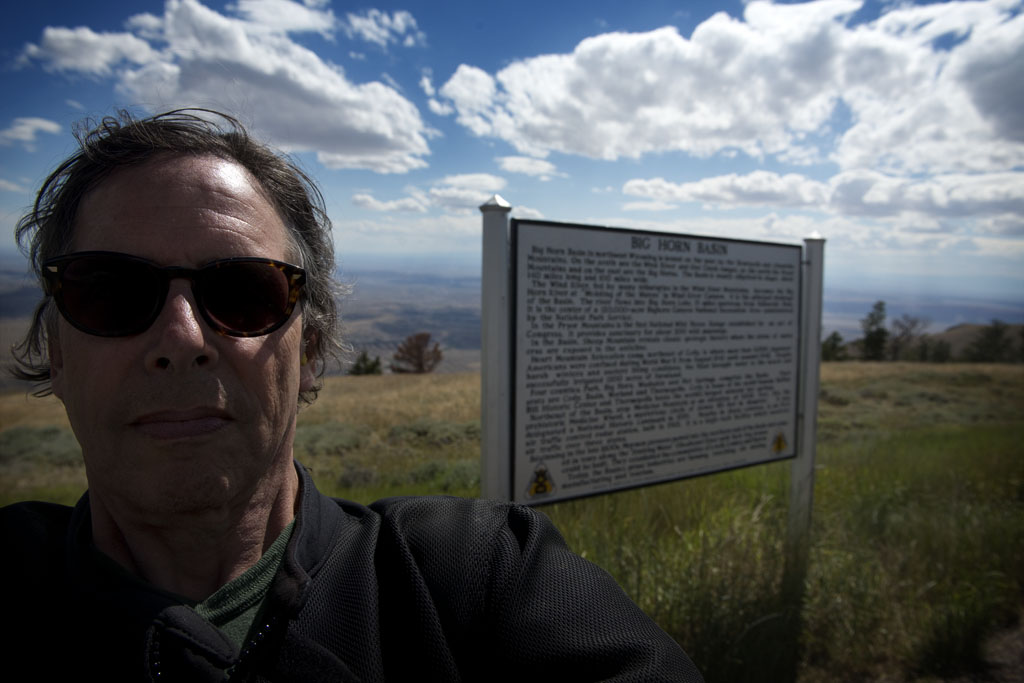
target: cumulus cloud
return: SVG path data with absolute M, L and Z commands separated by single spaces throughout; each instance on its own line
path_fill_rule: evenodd
M 59 134 L 61 130 L 60 125 L 54 121 L 37 117 L 19 117 L 14 119 L 9 127 L 0 131 L 0 146 L 7 146 L 15 144 L 20 144 L 29 151 L 33 151 L 37 133 Z
M 543 213 L 539 210 L 524 206 L 513 206 L 511 212 L 511 216 L 515 218 L 524 219 L 533 219 L 537 220 L 545 218 L 544 217 Z
M 449 116 L 454 112 L 454 108 L 450 104 L 441 102 L 431 97 L 428 101 L 428 108 L 435 114 L 439 116 Z
M 895 216 L 907 213 L 953 218 L 975 216 L 1024 215 L 1024 172 L 993 173 L 980 175 L 950 174 L 920 180 L 889 176 L 874 171 L 858 170 L 839 174 L 830 181 L 831 191 L 830 207 L 846 215 L 881 216 Z
M 941 173 L 1009 170 L 1024 163 L 1024 47 L 1024 18 L 1019 1 L 955 2 L 888 9 L 874 22 L 852 25 L 849 19 L 863 6 L 861 0 L 824 0 L 797 4 L 748 3 L 740 20 L 719 12 L 701 23 L 687 39 L 672 26 L 642 33 L 607 33 L 582 40 L 571 53 L 545 55 L 516 61 L 493 74 L 462 63 L 438 92 L 455 108 L 458 122 L 477 135 L 505 140 L 521 153 L 542 158 L 552 150 L 601 159 L 631 158 L 674 150 L 700 157 L 737 151 L 758 158 L 775 155 L 791 163 L 808 163 L 830 158 L 844 169 L 872 167 L 894 173 Z M 954 36 L 949 48 L 939 38 Z
M 419 84 L 424 93 L 429 97 L 434 97 L 436 92 L 432 80 L 432 69 L 427 68 L 423 69 L 421 78 Z
M 493 195 L 503 189 L 506 185 L 506 181 L 501 177 L 483 173 L 463 174 L 446 176 L 429 189 L 429 194 L 433 204 L 447 210 L 464 212 L 475 210 Z
M 513 156 L 495 158 L 499 165 L 504 171 L 523 174 L 537 177 L 544 182 L 556 177 L 565 177 L 566 174 L 558 172 L 554 164 L 548 161 L 531 157 Z
M 27 44 L 21 61 L 39 60 L 46 70 L 64 72 L 72 71 L 94 76 L 109 76 L 114 67 L 125 62 L 141 65 L 157 61 L 159 55 L 146 41 L 128 33 L 98 33 L 84 26 L 72 29 L 60 27 L 45 27 L 40 44 Z
M 781 175 L 765 171 L 756 171 L 747 175 L 731 174 L 703 179 L 699 181 L 676 184 L 662 178 L 629 180 L 623 187 L 623 194 L 648 198 L 662 202 L 675 201 L 682 202 L 693 201 L 722 206 L 786 206 L 799 207 L 806 206 L 819 207 L 826 203 L 828 195 L 828 186 L 798 174 Z
M 114 75 L 119 92 L 132 101 L 144 102 L 153 110 L 195 105 L 208 106 L 237 114 L 261 135 L 288 151 L 314 151 L 322 164 L 332 168 L 368 169 L 382 173 L 402 173 L 427 166 L 423 158 L 430 153 L 427 139 L 431 134 L 415 106 L 392 86 L 381 82 L 353 83 L 340 66 L 331 64 L 290 38 L 291 31 L 328 31 L 337 23 L 321 2 L 298 3 L 287 0 L 243 0 L 230 7 L 239 17 L 219 13 L 193 0 L 166 0 L 164 16 L 138 15 L 127 22 L 133 33 L 97 33 L 87 28 L 46 28 L 41 43 L 27 46 L 22 58 L 39 63 L 46 69 L 81 73 L 96 77 Z M 412 16 L 388 16 L 389 31 L 403 35 L 416 28 Z
M 428 211 L 430 206 L 429 199 L 421 195 L 408 197 L 401 199 L 389 201 L 380 201 L 367 193 L 358 193 L 352 196 L 352 202 L 357 206 L 374 211 L 384 211 L 415 212 L 422 213 Z
M 914 232 L 952 232 L 959 228 L 956 219 L 971 218 L 978 219 L 977 230 L 999 234 L 1017 234 L 1012 217 L 1024 215 L 1024 172 L 976 174 L 947 174 L 924 178 L 909 178 L 889 175 L 869 169 L 856 169 L 839 173 L 827 182 L 816 181 L 798 174 L 778 174 L 760 170 L 746 175 L 728 174 L 685 183 L 673 183 L 662 178 L 628 180 L 622 188 L 623 194 L 644 198 L 649 202 L 628 203 L 624 208 L 635 210 L 656 210 L 673 208 L 672 202 L 696 202 L 721 208 L 764 206 L 814 209 L 843 216 L 894 220 L 889 225 Z
M 398 11 L 391 14 L 375 9 L 371 9 L 361 14 L 348 13 L 346 21 L 342 26 L 348 36 L 376 44 L 385 49 L 389 44 L 400 43 L 406 47 L 421 46 L 426 44 L 426 35 L 418 29 L 416 19 L 407 11 Z
M 494 194 L 503 189 L 507 184 L 504 178 L 484 173 L 448 175 L 436 181 L 425 191 L 415 188 L 408 188 L 409 196 L 401 199 L 385 201 L 378 200 L 368 193 L 359 193 L 353 196 L 353 201 L 357 206 L 376 211 L 389 211 L 393 210 L 425 212 L 433 208 L 437 208 L 449 213 L 468 215 L 474 212 Z
M 317 32 L 327 37 L 332 35 L 337 22 L 331 10 L 321 10 L 318 4 L 312 3 L 301 4 L 287 0 L 241 0 L 227 8 L 234 10 L 245 19 L 268 30 L 287 32 Z

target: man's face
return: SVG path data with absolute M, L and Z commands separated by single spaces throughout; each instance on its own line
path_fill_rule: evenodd
M 273 491 L 276 478 L 290 476 L 298 392 L 313 382 L 312 373 L 300 364 L 302 340 L 301 310 L 297 310 L 281 328 L 265 336 L 246 338 L 219 335 L 204 322 L 187 280 L 175 278 L 158 319 L 145 332 L 129 337 L 105 338 L 82 333 L 59 316 L 57 332 L 51 342 L 52 390 L 64 403 L 84 455 L 91 495 L 97 502 L 136 514 L 191 512 L 248 504 L 255 491 Z M 117 171 L 85 196 L 76 216 L 72 252 L 92 250 L 123 252 L 163 265 L 195 268 L 217 259 L 250 255 L 295 263 L 283 221 L 241 166 L 213 157 L 159 157 L 140 166 Z

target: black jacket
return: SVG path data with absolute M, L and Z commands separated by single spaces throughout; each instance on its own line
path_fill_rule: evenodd
M 87 493 L 74 508 L 44 503 L 19 503 L 0 510 L 0 531 L 6 558 L 3 562 L 4 620 L 15 631 L 4 639 L 8 674 L 27 662 L 33 680 L 89 680 L 216 681 L 230 668 L 233 680 L 302 681 L 701 681 L 699 673 L 678 645 L 639 610 L 604 571 L 570 552 L 548 518 L 524 506 L 446 497 L 418 497 L 381 500 L 368 507 L 322 496 L 300 466 L 300 511 L 282 563 L 248 645 L 240 651 L 178 598 L 115 569 L 92 545 Z

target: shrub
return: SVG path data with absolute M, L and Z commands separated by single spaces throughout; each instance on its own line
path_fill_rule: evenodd
M 5 465 L 16 463 L 62 466 L 73 466 L 82 464 L 81 449 L 73 434 L 68 430 L 54 426 L 35 427 L 29 426 L 15 426 L 0 433 L 0 464 Z
M 378 375 L 382 374 L 381 358 L 377 356 L 371 361 L 365 349 L 359 355 L 348 372 L 349 375 Z

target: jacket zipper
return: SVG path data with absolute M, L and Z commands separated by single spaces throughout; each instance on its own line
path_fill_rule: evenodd
M 238 660 L 233 666 L 228 669 L 227 673 L 230 680 L 236 672 L 242 670 L 243 664 L 253 657 L 253 652 L 264 642 L 271 631 L 275 628 L 279 618 L 276 616 L 272 616 L 264 621 L 263 623 L 249 639 L 241 651 Z

